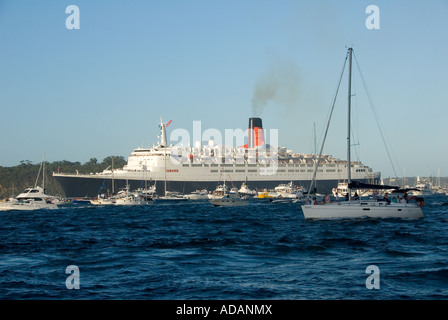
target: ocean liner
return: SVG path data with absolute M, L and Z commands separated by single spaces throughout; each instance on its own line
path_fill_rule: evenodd
M 167 192 L 191 193 L 196 190 L 206 189 L 212 192 L 220 182 L 225 181 L 230 185 L 239 188 L 244 182 L 252 189 L 273 189 L 280 184 L 291 183 L 308 188 L 312 179 L 315 164 L 317 160 L 317 154 L 302 154 L 296 153 L 283 147 L 273 147 L 265 142 L 265 136 L 261 118 L 250 118 L 247 134 L 247 144 L 229 149 L 223 145 L 215 145 L 211 139 L 208 145 L 191 147 L 167 145 L 166 129 L 170 122 L 164 124 L 161 119 L 159 143 L 151 148 L 135 148 L 128 159 L 127 165 L 120 169 L 109 168 L 100 173 L 90 174 L 53 173 L 54 177 L 61 186 L 67 197 L 96 196 L 101 188 L 111 191 L 123 188 L 128 184 L 132 190 L 148 186 L 155 187 L 157 194 L 164 196 Z M 319 165 L 316 177 L 316 193 L 331 193 L 332 189 L 347 176 L 347 161 L 338 159 L 324 154 Z M 351 162 L 351 176 L 358 181 L 368 183 L 379 183 L 381 174 L 360 162 Z

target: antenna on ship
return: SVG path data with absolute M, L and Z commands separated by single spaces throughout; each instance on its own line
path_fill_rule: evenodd
M 159 147 L 166 147 L 166 135 L 165 124 L 163 123 L 162 116 L 160 116 L 160 122 L 161 134 L 159 143 Z

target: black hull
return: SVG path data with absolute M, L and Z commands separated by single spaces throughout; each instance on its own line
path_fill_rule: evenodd
M 113 189 L 115 192 L 126 187 L 126 183 L 130 185 L 130 190 L 135 190 L 139 188 L 145 188 L 145 183 L 140 180 L 136 180 L 114 179 L 114 188 L 112 188 L 112 179 L 97 178 L 91 177 L 86 178 L 82 177 L 64 176 L 54 176 L 55 180 L 60 184 L 65 193 L 65 197 L 96 197 L 99 193 L 103 193 L 107 190 L 111 194 Z M 186 194 L 190 193 L 196 190 L 206 189 L 209 191 L 214 191 L 220 181 L 167 181 L 167 191 L 177 191 Z M 254 190 L 259 189 L 273 189 L 280 184 L 285 183 L 289 183 L 291 180 L 275 180 L 277 181 L 248 181 L 247 183 L 249 188 Z M 318 180 L 316 183 L 316 192 L 323 194 L 327 193 L 331 194 L 333 188 L 337 187 L 339 180 Z M 147 187 L 156 184 L 157 194 L 163 196 L 164 190 L 164 181 L 151 182 L 146 182 Z M 308 189 L 310 184 L 310 180 L 292 180 L 293 183 L 297 186 L 303 186 Z M 226 184 L 230 187 L 234 186 L 240 188 L 243 181 L 227 181 Z M 360 182 L 368 183 L 367 179 L 361 180 Z

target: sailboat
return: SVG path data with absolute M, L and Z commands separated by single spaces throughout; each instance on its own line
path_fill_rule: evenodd
M 169 204 L 173 203 L 184 202 L 188 200 L 188 198 L 183 196 L 180 192 L 176 191 L 167 191 L 167 183 L 166 172 L 167 174 L 166 163 L 167 155 L 166 151 L 168 147 L 166 137 L 166 128 L 170 123 L 171 121 L 167 123 L 163 123 L 162 117 L 160 117 L 161 122 L 160 126 L 161 130 L 161 134 L 160 138 L 159 147 L 164 149 L 163 155 L 164 159 L 164 195 L 156 198 L 155 202 L 159 204 Z
M 319 204 L 308 203 L 310 193 L 308 192 L 306 204 L 301 206 L 305 219 L 335 219 L 342 218 L 342 219 L 351 218 L 423 218 L 423 214 L 420 203 L 409 203 L 405 202 L 397 203 L 387 201 L 365 200 L 354 200 L 351 196 L 351 189 L 358 188 L 399 189 L 398 187 L 393 187 L 380 185 L 362 184 L 351 180 L 351 170 L 347 170 L 348 196 L 348 201 L 332 202 L 319 205 Z M 347 54 L 349 61 L 348 90 L 348 105 L 347 156 L 348 168 L 351 168 L 350 148 L 351 144 L 350 138 L 351 134 L 350 122 L 351 104 L 351 81 L 353 48 L 349 48 Z M 315 179 L 318 166 L 320 161 L 324 143 L 323 141 L 317 164 L 316 163 L 311 184 L 309 190 L 311 190 Z M 327 125 L 328 132 L 329 122 Z
M 90 203 L 94 205 L 114 205 L 116 201 L 115 197 L 114 196 L 114 188 L 115 184 L 114 179 L 114 162 L 113 157 L 111 158 L 112 164 L 111 172 L 112 178 L 112 195 L 108 195 L 108 192 L 104 193 L 102 191 L 107 191 L 103 181 L 103 183 L 98 193 L 98 195 L 96 199 L 92 199 L 91 198 Z
M 126 184 L 126 188 L 124 190 L 120 190 L 117 194 L 117 196 L 115 200 L 115 205 L 128 205 L 126 206 L 135 205 L 146 205 L 153 204 L 153 202 L 152 197 L 149 201 L 149 199 L 145 199 L 144 195 L 139 191 L 137 191 L 131 192 L 130 189 L 129 184 Z

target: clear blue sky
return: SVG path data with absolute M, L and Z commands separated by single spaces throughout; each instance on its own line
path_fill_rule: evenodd
M 203 129 L 247 128 L 248 117 L 253 116 L 252 103 L 256 86 L 273 77 L 278 87 L 278 95 L 269 100 L 263 110 L 257 111 L 266 129 L 279 129 L 279 144 L 297 152 L 308 153 L 313 151 L 313 123 L 319 137 L 324 127 L 348 45 L 352 45 L 376 109 L 380 115 L 398 176 L 405 168 L 407 176 L 435 176 L 439 168 L 442 176 L 448 176 L 447 120 L 448 116 L 448 4 L 447 0 L 413 1 L 404 0 L 384 1 L 212 0 L 150 1 L 62 0 L 34 1 L 0 1 L 0 166 L 18 165 L 21 159 L 39 163 L 45 149 L 48 161 L 65 160 L 85 162 L 94 157 L 100 160 L 109 155 L 128 156 L 134 148 L 157 143 L 159 117 L 174 121 L 168 129 L 183 128 L 191 131 L 193 120 L 201 120 Z M 354 156 L 388 177 L 394 175 L 360 78 L 354 69 L 354 142 L 359 143 Z M 346 86 L 345 79 L 324 152 L 345 159 Z M 80 8 L 80 30 L 67 30 L 65 8 L 73 3 Z M 380 30 L 366 29 L 366 6 L 376 4 L 380 11 Z

